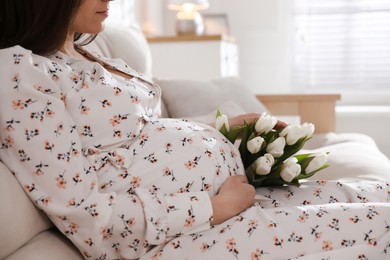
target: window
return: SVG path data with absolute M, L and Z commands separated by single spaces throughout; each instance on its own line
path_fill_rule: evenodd
M 294 9 L 294 29 L 295 33 L 294 42 L 293 83 L 296 88 L 315 90 L 339 90 L 344 91 L 385 90 L 390 91 L 390 0 L 295 0 Z

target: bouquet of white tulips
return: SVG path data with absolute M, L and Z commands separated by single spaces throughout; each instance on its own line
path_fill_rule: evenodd
M 309 123 L 304 123 L 301 125 L 289 125 L 281 131 L 274 130 L 274 128 L 278 120 L 274 117 L 266 113 L 262 113 L 258 120 L 252 124 L 245 123 L 241 126 L 235 126 L 230 128 L 227 117 L 218 111 L 215 127 L 231 142 L 238 144 L 240 153 L 249 183 L 256 187 L 290 185 L 295 185 L 299 186 L 299 180 L 311 177 L 317 172 L 329 166 L 327 163 L 327 152 L 303 154 L 296 154 L 301 150 L 303 146 L 313 135 L 315 128 L 313 124 Z

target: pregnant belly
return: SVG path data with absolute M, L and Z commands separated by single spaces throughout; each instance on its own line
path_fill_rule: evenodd
M 120 169 L 112 166 L 103 174 L 99 178 L 100 187 L 122 193 L 133 193 L 136 188 L 140 187 L 155 190 L 165 194 L 181 192 L 208 191 L 210 195 L 214 195 L 225 180 L 230 176 L 243 174 L 243 168 L 237 148 L 229 142 L 215 129 L 205 125 L 173 119 L 157 119 L 146 124 L 138 140 L 128 148 L 131 155 L 130 164 L 127 169 Z

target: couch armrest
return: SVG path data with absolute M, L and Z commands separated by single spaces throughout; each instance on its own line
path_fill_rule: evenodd
M 261 101 L 273 115 L 299 115 L 301 122 L 309 122 L 314 124 L 316 128 L 316 133 L 330 132 L 335 131 L 336 118 L 335 109 L 336 101 L 340 100 L 341 95 L 337 94 L 262 94 L 260 95 L 256 95 L 257 99 Z

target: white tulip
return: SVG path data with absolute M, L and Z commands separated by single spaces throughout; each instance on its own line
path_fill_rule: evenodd
M 286 141 L 284 137 L 279 137 L 272 142 L 268 144 L 266 148 L 266 152 L 272 155 L 273 157 L 278 158 L 284 153 L 284 148 L 286 144 Z
M 266 153 L 268 154 L 264 154 L 264 156 L 258 158 L 255 162 L 255 170 L 256 174 L 261 175 L 265 175 L 269 174 L 274 163 L 274 157 L 270 154 Z
M 311 137 L 313 135 L 314 131 L 314 125 L 310 123 L 305 123 L 301 125 L 295 125 L 293 126 L 289 125 L 282 130 L 279 135 L 285 137 L 288 145 L 294 145 L 299 139 L 303 138 L 307 139 Z
M 312 137 L 314 133 L 315 129 L 315 128 L 314 124 L 310 123 L 305 122 L 307 123 L 302 124 L 303 131 L 306 137 L 306 139 L 308 139 Z
M 292 126 L 291 125 L 287 125 L 279 134 L 279 136 L 286 137 L 291 130 Z
M 247 147 L 248 151 L 252 154 L 254 154 L 260 151 L 262 147 L 264 140 L 262 137 L 259 136 L 252 139 L 247 142 Z
M 289 125 L 283 129 L 280 133 L 279 135 L 286 138 L 286 142 L 288 145 L 292 145 L 294 144 L 300 139 L 301 135 L 300 127 L 299 126 L 295 126 Z
M 275 126 L 277 122 L 277 119 L 274 117 L 263 112 L 257 121 L 255 125 L 255 129 L 257 133 L 261 134 L 270 132 Z
M 308 156 L 310 157 L 314 157 L 308 164 L 305 170 L 305 173 L 308 174 L 312 173 L 312 172 L 316 171 L 327 163 L 328 158 L 328 154 L 325 152 L 318 152 L 320 153 L 315 153 Z
M 301 170 L 301 165 L 297 163 L 298 161 L 295 157 L 291 157 L 284 162 L 281 168 L 281 170 L 280 175 L 283 180 L 287 182 L 290 182 L 296 177 L 300 174 Z
M 219 130 L 225 125 L 226 128 L 229 133 L 229 129 L 230 129 L 227 115 L 223 114 L 224 115 L 217 116 L 215 124 L 215 128 L 218 130 Z

